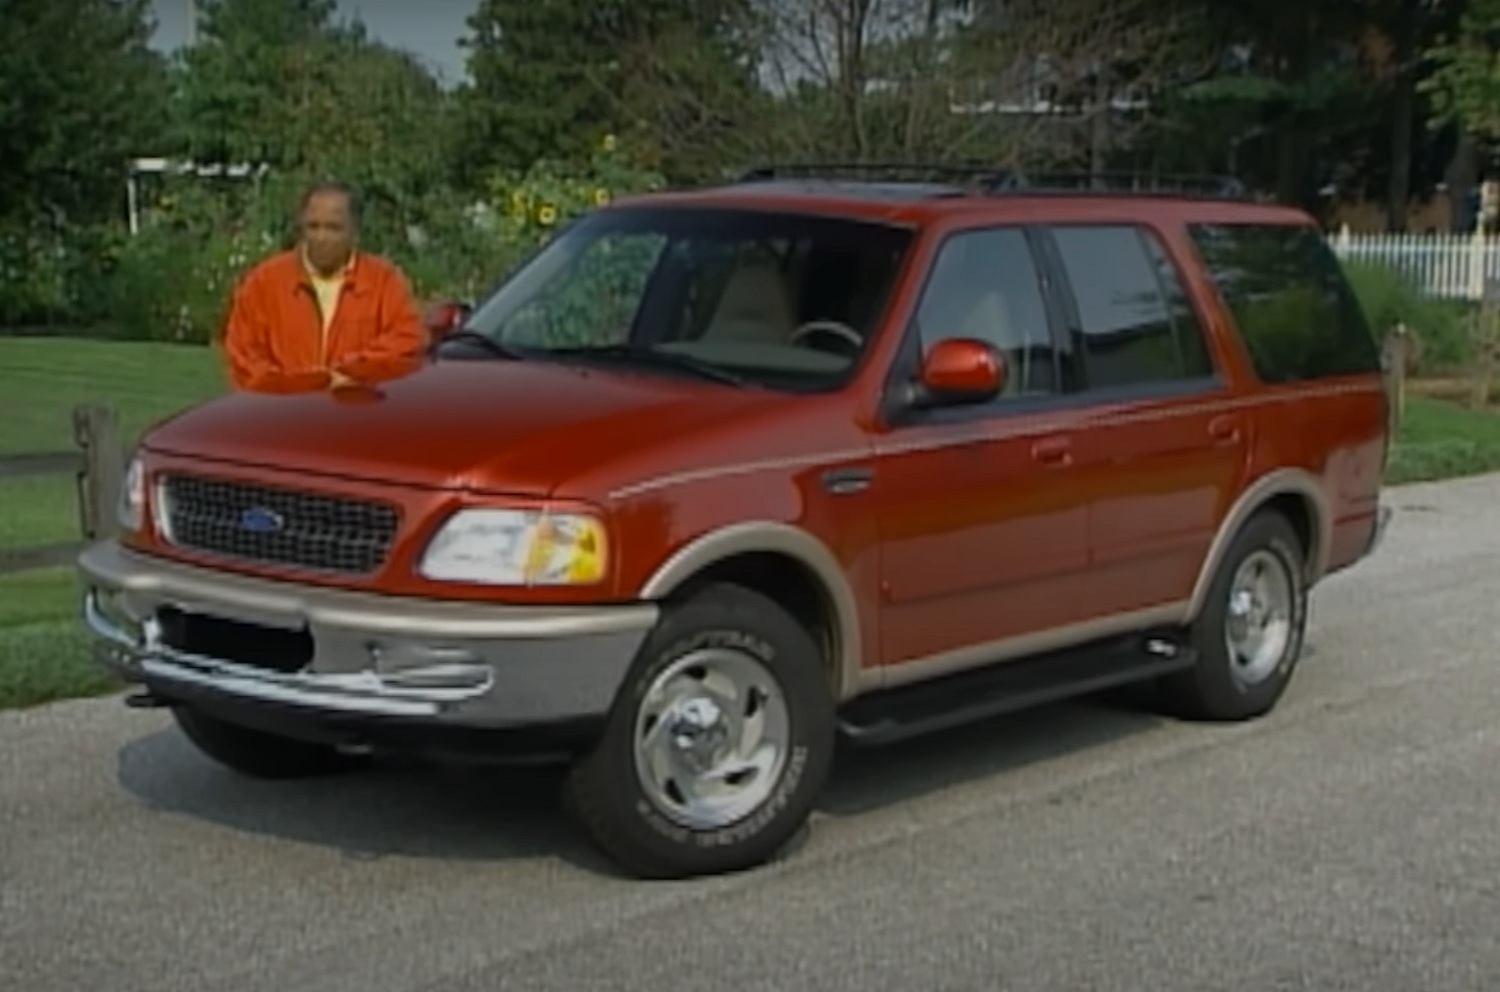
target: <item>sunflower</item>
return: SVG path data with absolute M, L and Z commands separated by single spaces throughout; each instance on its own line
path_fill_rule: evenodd
M 544 226 L 550 226 L 556 223 L 558 215 L 557 207 L 549 203 L 544 203 L 537 209 L 537 221 Z
M 513 222 L 523 222 L 529 217 L 529 199 L 524 191 L 517 190 L 510 193 L 508 215 Z
M 595 206 L 601 207 L 607 205 L 611 199 L 611 193 L 606 189 L 601 187 L 594 189 L 592 196 L 592 201 Z

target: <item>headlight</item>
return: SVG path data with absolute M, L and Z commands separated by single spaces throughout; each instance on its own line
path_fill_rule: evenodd
M 144 522 L 145 486 L 145 474 L 141 458 L 137 455 L 131 458 L 123 478 L 116 509 L 117 524 L 127 533 L 133 533 L 140 530 Z
M 580 513 L 531 510 L 475 508 L 460 511 L 447 520 L 429 544 L 419 564 L 419 573 L 428 579 L 514 586 L 547 585 L 584 585 L 600 582 L 605 575 L 606 553 L 604 528 L 597 518 Z

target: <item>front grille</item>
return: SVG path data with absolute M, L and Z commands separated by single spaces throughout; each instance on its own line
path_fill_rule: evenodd
M 383 565 L 399 524 L 395 507 L 370 501 L 320 495 L 241 482 L 171 474 L 161 482 L 166 540 L 185 549 L 244 562 L 358 576 L 371 573 Z

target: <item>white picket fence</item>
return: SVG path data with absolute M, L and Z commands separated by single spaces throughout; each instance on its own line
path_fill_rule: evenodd
M 1482 298 L 1486 284 L 1500 282 L 1500 238 L 1493 235 L 1440 233 L 1354 234 L 1346 226 L 1329 238 L 1329 243 L 1340 258 L 1349 261 L 1386 265 L 1404 273 L 1415 289 L 1427 296 L 1454 299 L 1478 300 Z

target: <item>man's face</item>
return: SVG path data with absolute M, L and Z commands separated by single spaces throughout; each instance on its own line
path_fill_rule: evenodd
M 351 209 L 347 197 L 337 192 L 316 193 L 310 198 L 301 216 L 301 235 L 310 262 L 315 269 L 326 274 L 334 273 L 347 262 L 353 250 L 355 234 Z

